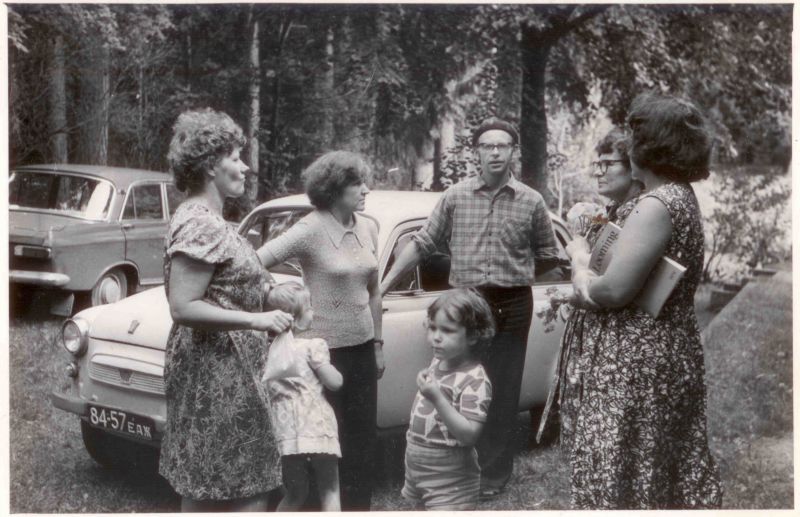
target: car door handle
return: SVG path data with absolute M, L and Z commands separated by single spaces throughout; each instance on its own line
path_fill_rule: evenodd
M 121 227 L 122 227 L 123 230 L 132 229 L 134 225 L 131 223 L 123 223 Z
M 389 309 L 384 307 L 383 309 L 382 307 L 382 312 L 385 313 L 389 311 Z

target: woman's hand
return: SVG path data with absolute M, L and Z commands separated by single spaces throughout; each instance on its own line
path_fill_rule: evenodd
M 285 331 L 289 329 L 293 321 L 293 316 L 285 312 L 278 310 L 268 312 L 254 313 L 251 328 L 255 330 L 264 331 L 270 331 L 277 334 Z
M 386 368 L 385 363 L 383 352 L 383 347 L 381 343 L 375 343 L 374 346 L 375 357 L 377 372 L 377 377 L 378 379 L 382 378 Z
M 589 253 L 590 249 L 588 242 L 585 237 L 581 236 L 576 236 L 568 243 L 565 249 L 570 258 L 574 257 L 576 253 L 580 252 Z
M 419 372 L 416 381 L 421 394 L 427 399 L 434 403 L 442 394 L 439 385 L 437 381 L 427 368 Z
M 599 307 L 591 298 L 589 293 L 591 281 L 598 276 L 587 269 L 582 269 L 573 274 L 573 279 L 574 295 L 572 303 L 578 307 L 586 309 L 598 309 Z

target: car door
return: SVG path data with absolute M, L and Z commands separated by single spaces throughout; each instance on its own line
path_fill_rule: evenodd
M 383 299 L 382 336 L 385 342 L 383 349 L 387 369 L 379 382 L 378 397 L 378 428 L 386 428 L 407 425 L 412 401 L 417 390 L 416 381 L 417 373 L 429 365 L 432 357 L 432 351 L 427 343 L 424 323 L 428 306 L 448 287 L 449 267 L 449 256 L 437 253 L 424 261 L 398 281 L 393 289 Z M 395 228 L 387 241 L 386 251 L 381 260 L 382 274 L 389 270 L 399 254 L 411 240 L 411 235 L 424 224 L 424 219 L 402 223 Z
M 551 278 L 545 280 L 537 276 L 533 289 L 534 308 L 531 326 L 529 333 L 526 357 L 520 396 L 520 409 L 524 410 L 544 405 L 546 400 L 560 350 L 560 344 L 569 310 L 569 305 L 562 305 L 556 311 L 552 307 L 550 301 L 554 296 L 566 296 L 572 293 L 570 261 L 564 249 L 571 238 L 569 233 L 560 221 L 552 219 L 561 265 L 552 272 Z
M 125 256 L 126 260 L 135 264 L 139 273 L 139 283 L 144 286 L 163 283 L 163 256 L 164 240 L 167 228 L 167 221 L 162 182 L 141 182 L 133 185 L 129 188 L 121 217 L 122 228 L 125 234 Z
M 427 343 L 423 325 L 427 308 L 441 292 L 449 288 L 448 282 L 450 266 L 449 256 L 444 253 L 435 253 L 397 282 L 396 287 L 383 299 L 383 337 L 385 341 L 384 352 L 387 369 L 379 384 L 378 426 L 382 428 L 407 425 L 410 409 L 416 390 L 416 376 L 418 371 L 428 366 L 433 355 Z M 541 280 L 533 287 L 534 311 L 529 337 L 520 400 L 520 411 L 545 403 L 560 347 L 560 342 L 567 314 L 565 310 L 551 311 L 550 298 L 557 294 L 565 295 L 571 292 L 569 261 L 563 248 L 571 237 L 560 222 L 553 221 L 561 263 L 557 273 L 547 280 Z M 409 222 L 397 227 L 387 242 L 387 250 L 392 250 L 384 257 L 381 272 L 387 271 L 404 246 L 410 241 L 411 234 L 424 224 L 422 220 Z

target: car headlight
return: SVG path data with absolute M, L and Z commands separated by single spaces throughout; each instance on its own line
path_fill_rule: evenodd
M 62 342 L 65 349 L 70 353 L 77 357 L 82 356 L 86 351 L 88 343 L 88 334 L 89 326 L 87 322 L 79 318 L 66 320 L 62 327 Z

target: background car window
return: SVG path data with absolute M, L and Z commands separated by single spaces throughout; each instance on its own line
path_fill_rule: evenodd
M 415 291 L 420 289 L 420 284 L 418 278 L 418 268 L 414 268 L 399 278 L 393 287 L 391 292 Z M 390 270 L 397 258 L 405 247 L 410 243 L 412 235 L 419 228 L 415 228 L 407 231 L 399 236 L 392 250 L 391 254 L 384 270 L 384 274 Z
M 158 220 L 163 219 L 163 209 L 161 197 L 161 189 L 160 184 L 153 184 L 151 185 L 141 185 L 133 188 L 128 198 L 123 215 L 123 219 L 141 219 Z
M 112 188 L 109 183 L 81 176 L 22 172 L 17 171 L 12 174 L 9 181 L 9 203 L 13 206 L 58 211 L 70 215 L 95 219 L 101 219 L 106 217 L 110 204 Z
M 166 186 L 168 209 L 170 217 L 174 214 L 179 205 L 185 200 L 186 196 L 186 192 L 181 192 L 176 188 L 174 184 L 169 184 L 169 182 Z
M 310 209 L 304 208 L 279 211 L 264 211 L 251 217 L 246 227 L 242 228 L 242 233 L 256 250 L 265 243 L 281 235 L 295 224 L 298 220 L 307 215 Z M 273 273 L 301 276 L 302 270 L 298 262 L 292 259 L 268 269 Z

